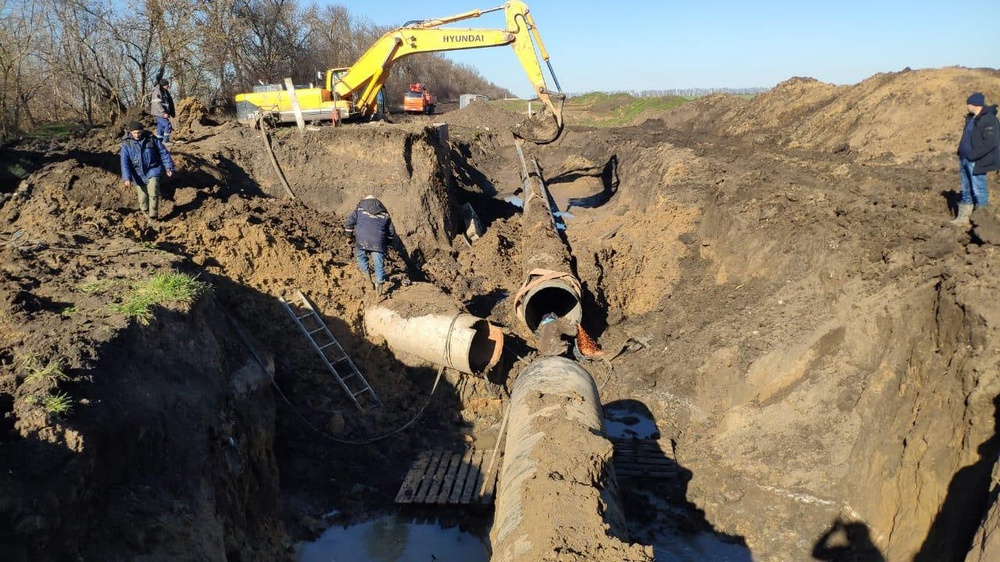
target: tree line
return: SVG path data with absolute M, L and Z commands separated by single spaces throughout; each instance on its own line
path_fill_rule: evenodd
M 90 127 L 117 123 L 147 104 L 157 79 L 169 78 L 175 98 L 196 97 L 214 111 L 232 111 L 235 94 L 248 91 L 257 83 L 277 83 L 290 76 L 295 84 L 318 83 L 317 74 L 331 68 L 350 66 L 382 35 L 391 29 L 350 14 L 342 5 L 301 4 L 295 0 L 17 0 L 0 0 L 0 138 L 7 138 L 45 123 L 75 121 Z M 403 95 L 409 83 L 423 82 L 442 99 L 455 99 L 460 93 L 479 93 L 498 98 L 510 93 L 484 79 L 473 67 L 453 63 L 439 54 L 422 54 L 404 58 L 392 67 L 386 88 L 390 104 Z

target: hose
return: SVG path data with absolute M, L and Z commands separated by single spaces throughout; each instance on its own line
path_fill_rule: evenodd
M 271 146 L 266 130 L 264 115 L 262 112 L 258 118 L 257 126 L 260 130 L 263 141 L 270 160 L 284 189 L 290 198 L 294 199 L 296 198 L 289 185 L 282 171 Z

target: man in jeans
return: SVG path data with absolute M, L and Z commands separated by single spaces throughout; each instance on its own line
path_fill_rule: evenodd
M 173 128 L 170 119 L 175 117 L 175 109 L 173 99 L 168 87 L 170 82 L 166 79 L 162 79 L 157 82 L 154 92 L 153 91 L 150 109 L 150 114 L 156 118 L 156 137 L 160 138 L 164 144 L 170 143 L 170 138 Z
M 960 161 L 961 197 L 956 218 L 950 223 L 959 226 L 968 226 L 973 209 L 987 207 L 989 198 L 986 173 L 995 170 L 1000 170 L 1000 123 L 998 123 L 996 105 L 986 106 L 984 94 L 977 92 L 969 96 L 967 103 L 968 112 L 965 125 L 958 149 L 958 154 Z
M 372 195 L 368 195 L 357 206 L 345 221 L 345 229 L 349 236 L 354 235 L 355 253 L 358 267 L 372 283 L 372 275 L 369 270 L 369 257 L 374 271 L 374 285 L 376 296 L 381 296 L 383 292 L 383 285 L 385 281 L 385 254 L 389 243 L 395 238 L 396 234 L 390 215 L 382 203 Z
M 165 173 L 169 178 L 173 174 L 174 166 L 171 156 L 162 142 L 147 130 L 137 121 L 131 121 L 127 127 L 127 132 L 121 143 L 120 160 L 122 178 L 126 187 L 135 186 L 141 211 L 154 223 L 158 219 L 159 197 L 159 179 Z

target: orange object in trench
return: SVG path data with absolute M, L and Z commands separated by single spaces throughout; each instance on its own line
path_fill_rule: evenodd
M 586 357 L 596 357 L 602 355 L 603 351 L 600 347 L 584 330 L 580 324 L 578 324 L 577 343 L 577 347 L 582 355 Z

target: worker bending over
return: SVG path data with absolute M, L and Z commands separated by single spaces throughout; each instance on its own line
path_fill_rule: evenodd
M 382 296 L 385 279 L 385 256 L 388 244 L 392 242 L 396 234 L 390 215 L 382 202 L 368 194 L 345 220 L 345 229 L 349 236 L 353 235 L 357 263 L 359 268 L 373 285 L 377 296 Z M 369 268 L 369 261 L 374 271 L 374 281 Z

